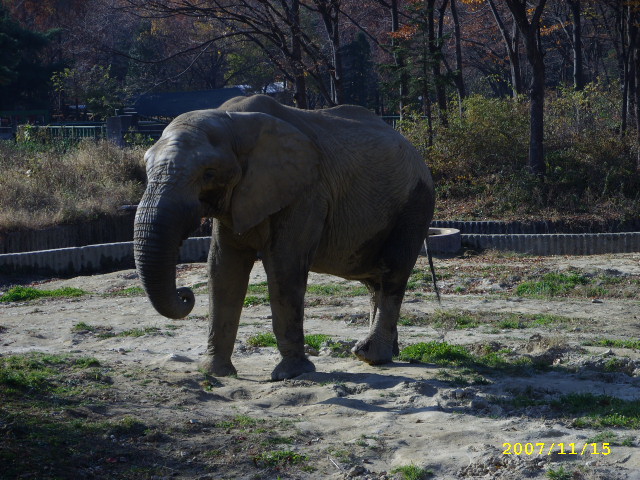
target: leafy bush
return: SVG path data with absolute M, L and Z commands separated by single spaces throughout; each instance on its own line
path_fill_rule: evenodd
M 545 160 L 548 174 L 543 179 L 529 173 L 527 163 L 529 131 L 528 103 L 523 99 L 501 99 L 472 96 L 463 101 L 462 117 L 455 108 L 449 114 L 449 126 L 434 125 L 433 145 L 428 145 L 427 121 L 418 116 L 409 116 L 401 122 L 399 128 L 424 156 L 433 173 L 438 197 L 438 217 L 460 218 L 519 218 L 594 216 L 621 219 L 636 218 L 640 213 L 640 176 L 637 171 L 638 142 L 635 135 L 620 136 L 619 89 L 591 83 L 581 92 L 563 88 L 547 98 L 545 117 Z
M 455 112 L 451 110 L 448 126 L 436 125 L 433 145 L 429 146 L 426 121 L 416 116 L 410 116 L 400 122 L 399 127 L 402 132 L 425 156 L 438 186 L 440 195 L 445 198 L 481 193 L 487 188 L 483 176 L 510 172 L 519 167 L 527 155 L 528 116 L 526 102 L 483 97 L 478 94 L 464 100 L 462 118 Z

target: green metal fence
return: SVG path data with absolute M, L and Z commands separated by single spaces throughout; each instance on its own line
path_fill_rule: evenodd
M 44 131 L 46 136 L 53 138 L 74 139 L 101 139 L 106 137 L 106 125 L 48 125 L 35 127 L 39 130 Z

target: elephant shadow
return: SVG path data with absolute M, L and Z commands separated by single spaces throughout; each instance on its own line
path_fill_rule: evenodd
M 387 373 L 314 372 L 301 375 L 295 380 L 306 380 L 321 384 L 332 384 L 336 395 L 317 403 L 327 405 L 331 405 L 369 413 L 374 412 L 401 413 L 405 414 L 440 410 L 436 398 L 439 389 L 432 382 L 403 375 L 395 375 L 391 372 Z M 412 405 L 401 405 L 395 400 L 399 398 L 407 398 L 420 399 Z M 384 367 L 388 368 L 391 364 Z

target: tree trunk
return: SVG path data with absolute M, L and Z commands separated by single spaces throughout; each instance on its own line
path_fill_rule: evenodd
M 635 115 L 636 121 L 636 149 L 638 147 L 636 163 L 636 170 L 640 173 L 640 33 L 637 24 L 637 11 L 630 11 L 629 14 L 634 16 L 633 27 L 633 33 L 630 37 L 630 42 L 629 46 L 631 62 L 634 81 L 633 83 L 635 87 L 634 94 Z
M 545 174 L 544 147 L 544 110 L 545 94 L 544 90 L 545 84 L 545 68 L 543 58 L 540 52 L 536 52 L 532 61 L 533 76 L 530 93 L 530 133 L 529 156 L 529 166 L 532 173 L 542 176 Z
M 630 67 L 629 64 L 629 54 L 627 46 L 627 33 L 626 10 L 625 6 L 620 5 L 619 9 L 616 10 L 616 21 L 619 37 L 618 36 L 619 48 L 617 49 L 620 73 L 620 78 L 622 85 L 621 117 L 620 134 L 622 137 L 626 134 L 628 122 L 628 107 Z
M 460 116 L 462 116 L 462 102 L 466 95 L 464 80 L 462 72 L 463 65 L 462 56 L 461 30 L 457 6 L 456 0 L 451 0 L 451 11 L 454 27 L 455 46 L 456 58 L 456 71 L 454 76 L 454 80 L 458 94 L 459 110 Z
M 331 47 L 331 54 L 333 62 L 333 71 L 330 72 L 331 92 L 331 100 L 336 105 L 344 103 L 343 69 L 342 60 L 342 56 L 340 38 L 339 23 L 340 1 L 332 0 L 330 2 L 324 1 L 317 1 L 318 10 L 321 15 Z
M 536 175 L 543 176 L 546 169 L 544 159 L 544 101 L 545 73 L 544 56 L 540 40 L 540 25 L 542 13 L 547 0 L 539 0 L 530 22 L 527 10 L 527 3 L 520 0 L 505 0 L 524 39 L 527 57 L 532 69 L 532 81 L 530 91 L 530 132 L 529 155 L 529 167 L 531 172 Z
M 304 68 L 302 58 L 300 32 L 300 4 L 299 0 L 292 0 L 291 7 L 289 11 L 289 16 L 291 36 L 291 59 L 294 82 L 294 102 L 296 107 L 302 109 L 307 109 L 308 105 L 306 93 L 306 81 L 304 73 Z
M 408 77 L 406 69 L 404 54 L 400 48 L 400 41 L 394 37 L 392 37 L 392 46 L 396 70 L 399 74 L 399 114 L 402 119 L 404 109 L 408 104 Z M 399 32 L 399 23 L 398 0 L 391 0 L 391 20 L 392 32 Z
M 570 7 L 573 26 L 572 34 L 573 50 L 573 77 L 574 89 L 578 91 L 582 90 L 584 87 L 584 71 L 583 66 L 582 43 L 581 5 L 581 0 L 566 0 Z
M 514 98 L 523 93 L 520 64 L 519 51 L 519 31 L 517 23 L 514 17 L 512 33 L 509 33 L 503 20 L 495 4 L 495 0 L 487 0 L 495 20 L 505 44 L 510 65 L 512 95 Z
M 513 34 L 511 38 L 511 52 L 510 56 L 512 87 L 513 97 L 515 98 L 523 93 L 524 89 L 523 88 L 522 71 L 520 63 L 520 52 L 519 48 L 520 44 L 520 32 L 515 21 L 513 22 Z
M 632 5 L 627 5 L 627 21 L 628 25 L 627 29 L 628 39 L 627 52 L 628 62 L 627 60 L 628 76 L 628 105 L 627 109 L 628 113 L 633 112 L 635 119 L 637 129 L 640 121 L 636 113 L 638 90 L 640 87 L 637 83 L 636 68 L 637 47 L 638 33 L 637 21 L 635 9 Z
M 448 124 L 448 117 L 447 119 L 448 110 L 445 79 L 441 76 L 442 49 L 443 39 L 443 28 L 445 12 L 448 5 L 448 0 L 443 0 L 438 12 L 439 16 L 438 21 L 438 33 L 431 43 L 431 58 L 433 71 L 433 75 L 439 112 L 440 123 L 446 127 Z M 434 24 L 434 19 L 431 18 L 431 23 Z M 433 18 L 434 13 L 432 9 L 431 15 Z

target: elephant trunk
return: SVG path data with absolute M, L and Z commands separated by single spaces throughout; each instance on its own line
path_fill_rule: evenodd
M 197 225 L 200 216 L 195 213 L 200 209 L 176 205 L 175 202 L 164 202 L 156 197 L 148 198 L 146 193 L 137 210 L 134 229 L 134 254 L 137 271 L 150 301 L 157 312 L 166 317 L 174 319 L 184 318 L 190 313 L 195 303 L 194 293 L 188 288 L 176 288 L 176 267 L 181 243 Z

